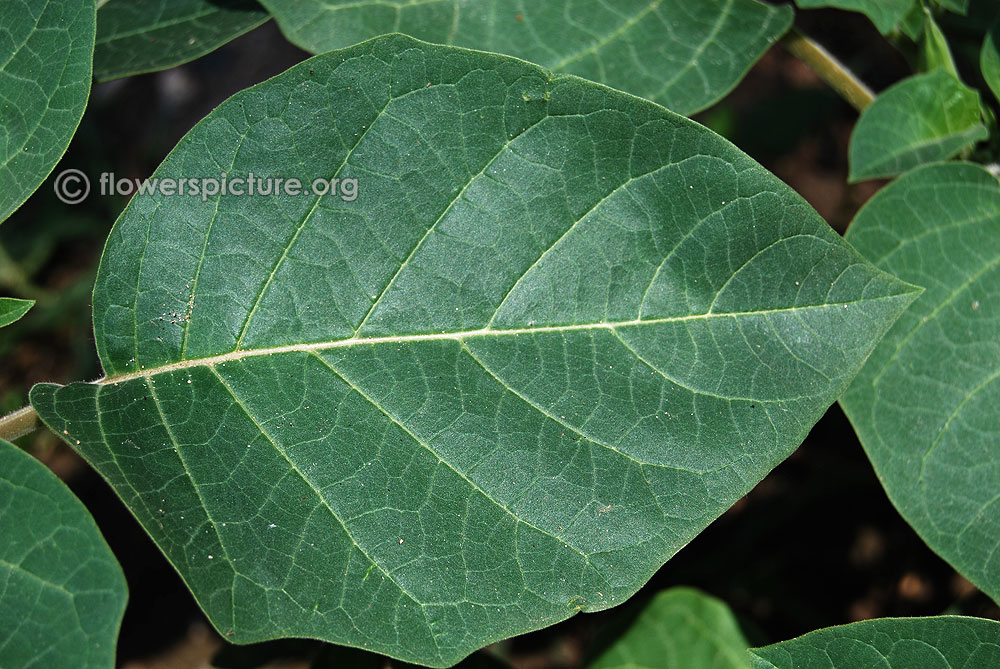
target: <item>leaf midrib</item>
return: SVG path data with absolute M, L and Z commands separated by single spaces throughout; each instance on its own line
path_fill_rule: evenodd
M 95 382 L 102 385 L 115 384 L 197 367 L 211 367 L 223 363 L 257 357 L 299 352 L 307 353 L 331 349 L 388 344 L 404 344 L 428 341 L 450 340 L 459 342 L 473 338 L 529 335 L 564 332 L 603 330 L 615 331 L 619 328 L 756 316 L 786 313 L 797 313 L 816 309 L 845 308 L 858 304 L 898 298 L 906 294 L 893 294 L 849 302 L 837 302 L 738 312 L 716 312 L 651 319 L 636 319 L 624 321 L 589 323 L 505 329 L 484 328 L 460 331 L 372 337 L 352 337 L 336 340 L 296 344 L 256 349 L 236 350 L 221 354 L 184 360 L 103 378 Z

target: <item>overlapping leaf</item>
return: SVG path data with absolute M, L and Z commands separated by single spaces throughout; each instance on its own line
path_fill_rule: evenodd
M 370 0 L 263 0 L 289 39 L 314 54 L 347 46 L 386 33 L 401 32 L 427 41 L 513 55 L 563 73 L 574 74 L 656 101 L 679 113 L 688 115 L 713 104 L 733 88 L 763 52 L 791 26 L 791 8 L 767 5 L 755 0 L 618 0 L 610 2 L 495 0 L 429 0 L 418 2 Z
M 849 148 L 850 176 L 851 181 L 895 176 L 923 164 L 951 158 L 964 149 L 988 136 L 987 130 L 980 120 L 980 97 L 976 91 L 967 87 L 945 70 L 939 69 L 929 73 L 913 76 L 896 84 L 884 92 L 862 113 L 852 135 Z
M 114 665 L 116 640 L 127 597 L 126 582 L 119 566 L 87 510 L 62 482 L 37 460 L 10 443 L 0 440 L 0 611 L 0 662 L 5 667 L 78 667 L 82 669 L 111 669 Z
M 927 289 L 887 335 L 841 402 L 893 503 L 927 543 L 981 589 L 1000 602 L 1000 500 L 996 497 L 1000 486 L 1000 358 L 996 333 L 1000 332 L 1000 181 L 978 166 L 958 164 L 931 166 L 912 172 L 883 190 L 863 209 L 849 228 L 848 239 L 875 264 Z
M 866 669 L 872 667 L 888 669 L 968 669 L 1000 666 L 1000 623 L 991 620 L 954 616 L 878 619 L 819 630 L 789 641 L 751 650 L 754 669 Z
M 100 81 L 173 67 L 204 55 L 266 21 L 270 16 L 254 0 L 156 0 L 138 3 L 127 0 L 99 0 L 96 46 L 94 56 L 94 77 Z
M 64 153 L 80 121 L 89 96 L 95 35 L 95 0 L 6 0 L 3 9 L 3 26 L 0 30 L 0 172 L 0 223 L 4 220 L 36 190 Z
M 589 669 L 746 669 L 751 666 L 747 651 L 748 644 L 729 607 L 723 602 L 691 588 L 675 588 L 657 594 L 622 635 L 589 665 Z
M 811 9 L 823 7 L 831 7 L 860 12 L 868 16 L 880 31 L 885 35 L 898 26 L 917 5 L 917 0 L 795 0 L 797 5 L 803 9 Z
M 34 301 L 11 298 L 0 298 L 0 328 L 17 321 L 25 315 L 34 305 Z
M 160 178 L 281 174 L 282 179 L 358 179 L 357 197 L 135 197 L 113 230 L 101 264 L 94 297 L 96 342 L 108 378 L 99 383 L 35 387 L 31 402 L 109 481 L 182 574 L 215 626 L 240 643 L 285 636 L 313 637 L 441 667 L 492 641 L 620 603 L 636 591 L 656 569 L 788 455 L 851 379 L 880 336 L 913 299 L 915 290 L 864 261 L 785 185 L 711 131 L 646 101 L 507 57 L 427 44 L 397 35 L 318 57 L 227 101 L 189 133 L 154 175 Z

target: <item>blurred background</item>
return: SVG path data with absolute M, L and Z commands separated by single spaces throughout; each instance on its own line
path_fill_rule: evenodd
M 929 550 L 892 508 L 841 410 L 835 405 L 794 455 L 666 565 L 638 595 L 623 606 L 602 613 L 581 615 L 548 629 L 505 642 L 495 649 L 519 669 L 577 667 L 659 590 L 676 585 L 693 586 L 724 600 L 733 608 L 753 644 L 784 640 L 817 628 L 876 617 L 957 613 L 1000 619 L 1000 609 Z M 50 180 L 0 228 L 0 294 L 39 301 L 25 319 L 0 331 L 0 413 L 25 406 L 31 385 L 45 381 L 64 382 L 101 377 L 91 331 L 90 294 L 103 243 L 127 198 L 107 198 L 93 193 L 82 205 L 68 206 L 55 198 Z M 93 177 L 108 170 L 126 178 L 146 178 L 191 127 L 230 95 L 279 73 L 309 56 L 286 41 L 271 21 L 207 56 L 175 69 L 96 85 L 80 129 L 55 173 L 74 167 Z M 847 186 L 847 145 L 857 114 L 799 61 L 776 45 L 727 98 L 695 119 L 724 135 L 799 192 L 840 233 L 882 181 Z M 210 666 L 210 659 L 226 645 L 205 620 L 182 581 L 103 481 L 53 435 L 41 430 L 20 442 L 61 476 L 89 508 L 124 569 L 131 593 L 119 643 L 119 665 L 131 669 L 181 669 Z M 877 92 L 911 72 L 905 54 L 888 43 L 863 16 L 835 11 L 799 12 L 798 28 L 831 50 Z M 944 26 L 968 83 L 978 85 L 975 62 L 985 25 L 953 15 Z M 311 644 L 290 643 L 259 649 L 289 666 L 312 650 Z M 233 649 L 226 649 L 226 666 L 255 666 Z M 370 657 L 371 667 L 391 666 L 383 659 Z

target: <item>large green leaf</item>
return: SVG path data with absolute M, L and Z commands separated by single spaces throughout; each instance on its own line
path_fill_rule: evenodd
M 34 305 L 34 301 L 11 298 L 6 298 L 0 297 L 0 328 L 8 325 L 22 318 Z
M 763 52 L 791 26 L 792 8 L 767 5 L 755 0 L 617 0 L 613 2 L 566 0 L 527 2 L 523 0 L 426 0 L 419 2 L 385 2 L 381 0 L 263 0 L 285 33 L 294 43 L 314 53 L 340 48 L 386 33 L 401 32 L 420 39 L 512 55 L 546 66 L 555 72 L 579 75 L 657 102 L 681 114 L 691 114 L 713 104 L 733 88 Z
M 885 35 L 890 32 L 900 24 L 917 4 L 917 0 L 794 0 L 801 9 L 811 9 L 825 7 L 833 7 L 846 10 L 861 12 L 868 16 L 880 31 Z
M 851 181 L 895 176 L 920 165 L 950 158 L 965 148 L 988 137 L 988 131 L 980 121 L 980 96 L 976 91 L 967 87 L 945 70 L 938 69 L 929 73 L 912 76 L 894 85 L 878 96 L 861 115 L 850 140 L 849 155 Z
M 99 5 L 96 44 L 94 56 L 94 77 L 100 81 L 173 67 L 204 55 L 266 21 L 270 15 L 253 0 L 152 0 L 145 2 L 130 0 L 97 0 Z
M 95 0 L 5 0 L 0 15 L 3 25 L 0 33 L 0 110 L 0 223 L 4 220 L 34 192 L 51 171 L 65 151 L 82 117 L 90 92 L 95 30 Z
M 725 140 L 653 103 L 508 57 L 428 44 L 397 35 L 315 58 L 224 103 L 186 136 L 154 176 L 281 174 L 282 178 L 359 179 L 357 197 L 134 197 L 111 234 L 94 292 L 96 342 L 108 378 L 97 384 L 35 387 L 31 403 L 107 478 L 179 570 L 215 625 L 237 643 L 290 635 L 318 638 L 434 665 L 446 665 L 492 641 L 619 603 L 636 591 L 654 571 L 790 453 L 854 375 L 880 336 L 914 298 L 913 289 L 862 260 L 800 197 Z
M 848 239 L 871 260 L 888 271 L 927 288 L 879 346 L 841 402 L 893 503 L 927 543 L 976 585 L 1000 602 L 1000 562 L 996 559 L 1000 538 L 1000 416 L 996 409 L 1000 401 L 997 343 L 1000 315 L 1000 182 L 985 170 L 973 165 L 932 165 L 906 175 L 876 195 L 849 228 Z
M 674 588 L 657 594 L 622 635 L 589 665 L 589 669 L 749 669 L 750 661 L 746 651 L 748 644 L 731 611 L 724 602 L 690 588 Z
M 11 669 L 25 667 L 72 667 L 82 669 L 113 668 L 117 636 L 127 597 L 127 588 L 121 569 L 88 512 L 67 487 L 40 462 L 10 443 L 0 440 L 0 613 L 0 665 Z
M 795 639 L 750 651 L 754 669 L 982 669 L 1000 666 L 1000 622 L 975 618 L 954 616 L 941 616 L 924 618 L 891 618 L 870 620 L 816 631 Z

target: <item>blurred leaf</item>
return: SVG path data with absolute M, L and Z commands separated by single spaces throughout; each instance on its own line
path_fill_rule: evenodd
M 992 26 L 985 39 L 981 53 L 981 69 L 983 77 L 996 98 L 1000 101 L 1000 21 L 996 21 Z
M 932 0 L 937 4 L 943 8 L 964 15 L 968 13 L 969 5 L 969 0 Z
M 919 43 L 922 37 L 924 30 L 924 20 L 926 15 L 922 3 L 916 3 L 899 24 L 898 28 L 902 33 L 908 37 L 915 43 Z
M 6 441 L 0 440 L 0 583 L 0 646 L 3 667 L 70 667 L 82 669 L 110 669 L 114 667 L 116 641 L 127 598 L 127 588 L 121 569 L 86 508 L 54 474 L 30 455 Z
M 1000 564 L 995 558 L 1000 539 L 1000 420 L 1000 360 L 997 337 L 1000 327 L 1000 182 L 981 167 L 965 164 L 931 165 L 909 173 L 879 192 L 848 227 L 847 240 L 881 268 L 927 289 L 887 334 L 841 402 L 893 503 L 929 546 L 987 594 L 1000 602 Z
M 0 297 L 0 328 L 15 322 L 21 318 L 34 306 L 35 302 L 31 300 L 26 300 L 11 298 L 4 298 Z
M 995 0 L 970 0 L 967 14 L 948 12 L 936 14 L 937 21 L 946 35 L 952 36 L 956 39 L 952 44 L 954 52 L 968 40 L 974 41 L 976 48 L 980 45 L 986 33 L 996 19 L 1000 17 L 1000 4 Z
M 849 155 L 851 182 L 874 178 L 895 176 L 922 164 L 951 158 L 965 148 L 988 137 L 987 129 L 980 121 L 980 97 L 976 91 L 967 87 L 949 73 L 940 69 L 929 73 L 912 76 L 894 85 L 879 95 L 861 115 L 850 140 Z
M 984 669 L 1000 666 L 1000 623 L 984 619 L 953 616 L 922 618 L 888 618 L 871 620 L 819 630 L 794 639 L 762 648 L 750 649 L 754 669 L 949 669 L 955 668 Z
M 588 665 L 588 669 L 742 669 L 751 667 L 746 649 L 748 645 L 729 607 L 722 601 L 690 588 L 674 588 L 657 594 L 618 640 Z
M 925 16 L 923 23 L 923 31 L 920 46 L 920 56 L 921 70 L 927 72 L 937 69 L 943 69 L 957 79 L 959 76 L 947 41 L 929 10 L 924 8 Z
M 689 115 L 709 106 L 731 91 L 762 53 L 790 28 L 793 13 L 790 7 L 766 5 L 756 0 L 622 0 L 580 3 L 573 0 L 547 0 L 529 3 L 504 0 L 431 0 L 397 5 L 376 0 L 263 0 L 289 39 L 314 54 L 345 47 L 385 33 L 401 32 L 426 41 L 507 54 L 531 61 L 559 73 L 574 74 L 657 102 L 680 114 Z
M 650 102 L 515 59 L 392 36 L 314 58 L 225 102 L 184 137 L 153 177 L 278 171 L 284 179 L 359 179 L 358 197 L 192 197 L 134 196 L 110 235 L 94 292 L 95 341 L 108 378 L 97 384 L 35 385 L 30 398 L 43 419 L 105 476 L 184 577 L 211 620 L 226 637 L 241 644 L 285 635 L 317 638 L 438 666 L 450 665 L 481 646 L 624 601 L 638 590 L 660 566 L 788 456 L 853 377 L 884 332 L 915 297 L 914 289 L 867 264 L 791 189 L 711 131 Z
M 255 0 L 148 0 L 141 2 L 130 0 L 105 0 L 98 3 L 97 37 L 94 58 L 94 76 L 99 82 L 126 76 L 170 68 L 203 56 L 235 38 L 260 25 L 270 17 Z
M 863 13 L 869 17 L 876 26 L 883 34 L 887 34 L 899 25 L 917 4 L 917 0 L 794 0 L 801 9 L 811 9 L 825 7 L 831 7 Z
M 0 104 L 0 222 L 9 217 L 42 183 L 63 155 L 82 117 L 90 92 L 95 26 L 95 0 L 20 0 L 6 3 L 3 10 L 3 28 L 0 35 Z

